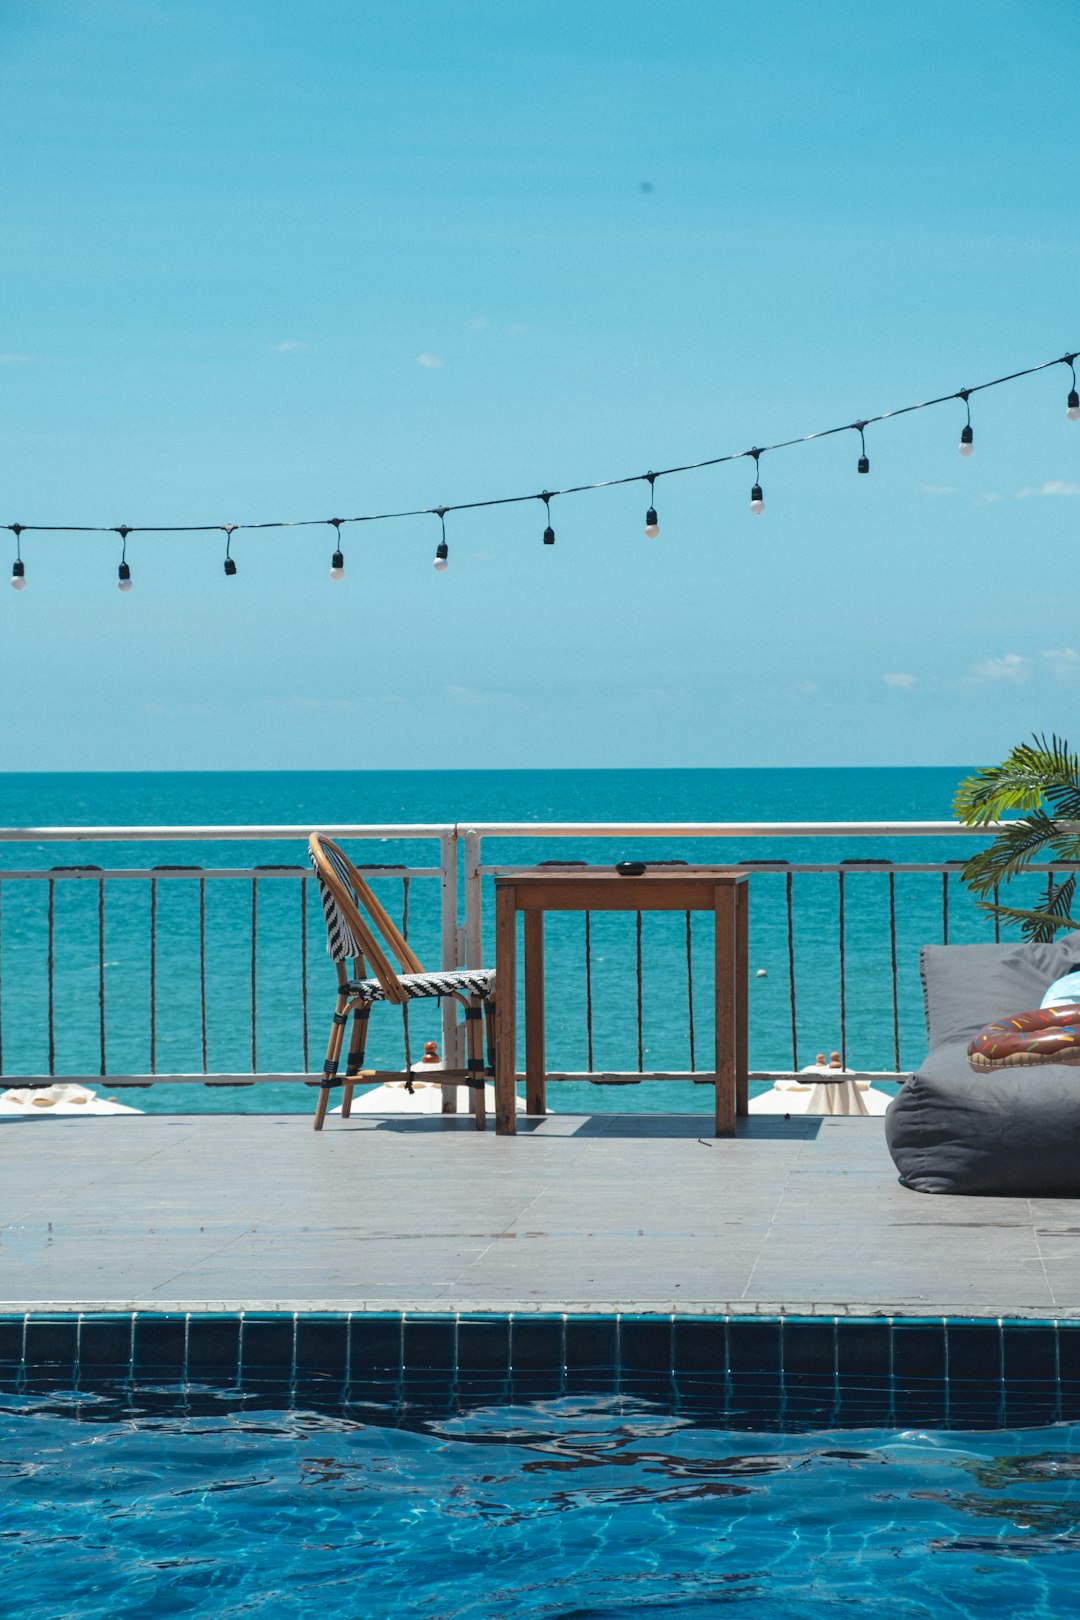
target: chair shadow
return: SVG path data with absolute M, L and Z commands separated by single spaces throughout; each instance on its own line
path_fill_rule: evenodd
M 534 1116 L 517 1115 L 517 1136 L 542 1134 L 546 1139 L 617 1138 L 646 1139 L 683 1139 L 718 1146 L 723 1140 L 712 1135 L 709 1115 L 613 1114 Z M 334 1121 L 335 1128 L 415 1134 L 477 1133 L 471 1115 L 379 1115 L 369 1114 Z M 734 1140 L 804 1140 L 816 1138 L 823 1120 L 817 1116 L 760 1116 L 739 1119 Z M 493 1134 L 493 1121 L 489 1118 L 485 1134 Z

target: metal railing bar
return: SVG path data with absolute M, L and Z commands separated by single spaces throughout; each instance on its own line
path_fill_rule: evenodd
M 155 878 L 151 878 L 150 889 L 149 993 L 150 997 L 149 1052 L 149 1066 L 151 1074 L 156 1073 L 156 927 L 157 883 Z
M 846 970 L 845 947 L 845 871 L 841 869 L 838 873 L 838 941 L 839 963 L 839 1005 L 841 1065 L 846 1068 Z
M 48 1071 L 51 1077 L 55 1073 L 54 979 L 55 975 L 54 958 L 55 932 L 55 889 L 54 882 L 50 881 L 48 892 L 47 940 L 48 1007 L 47 1011 L 48 1025 Z
M 205 880 L 199 880 L 199 967 L 200 989 L 200 1029 L 202 1070 L 205 1075 L 208 1069 L 207 1046 L 206 964 L 206 937 Z
M 591 913 L 587 911 L 584 913 L 585 925 L 585 955 L 586 1003 L 587 1063 L 590 1071 L 593 1066 L 594 1052 L 593 1043 L 592 963 L 591 958 Z
M 894 1049 L 895 1070 L 900 1070 L 900 1044 L 896 914 L 895 885 L 895 874 L 890 872 L 888 878 L 891 978 Z
M 309 1088 L 318 1086 L 319 1078 L 306 1073 L 252 1073 L 244 1072 L 215 1074 L 187 1073 L 148 1075 L 117 1075 L 109 1077 L 109 1088 L 136 1087 L 142 1089 L 174 1084 L 250 1086 L 256 1084 L 290 1083 Z M 582 1083 L 632 1085 L 657 1081 L 685 1082 L 706 1086 L 714 1083 L 712 1074 L 703 1070 L 682 1071 L 548 1071 L 546 1079 L 559 1083 Z M 910 1077 L 910 1072 L 856 1070 L 844 1078 L 898 1084 Z M 806 1083 L 807 1076 L 797 1070 L 749 1070 L 748 1079 L 753 1082 L 772 1082 L 776 1080 L 794 1080 Z M 12 1075 L 5 1078 L 5 1085 L 15 1089 L 43 1089 L 55 1083 L 55 1078 L 38 1075 Z M 403 1081 L 408 1077 L 405 1070 L 365 1070 L 364 1086 Z M 438 1070 L 438 1081 L 464 1083 L 470 1075 L 467 1069 Z M 96 1075 L 67 1075 L 62 1077 L 64 1083 L 96 1086 L 101 1078 Z M 517 1084 L 523 1084 L 526 1078 L 524 1070 L 516 1074 Z
M 938 874 L 957 871 L 955 863 L 945 861 L 931 862 L 899 862 L 884 860 L 853 863 L 845 861 L 822 863 L 793 863 L 785 861 L 745 863 L 694 863 L 689 872 L 703 875 L 722 874 L 743 870 L 746 865 L 751 865 L 751 874 L 834 874 L 843 871 L 851 875 L 868 875 L 892 872 L 914 874 Z M 479 866 L 476 873 L 481 877 L 510 877 L 531 874 L 537 869 L 533 866 L 499 866 Z M 1032 864 L 1024 870 L 1036 873 L 1059 872 L 1074 872 L 1080 869 L 1080 862 L 1058 862 L 1049 864 Z M 586 869 L 601 872 L 610 871 L 609 867 L 596 866 Z
M 637 1046 L 637 1064 L 639 1073 L 643 1071 L 643 971 L 642 948 L 642 914 L 637 911 L 635 931 Z
M 0 869 L 0 881 L 47 880 L 51 877 L 59 881 L 132 880 L 193 881 L 199 878 L 232 879 L 250 879 L 252 868 L 135 868 L 105 869 L 95 868 L 61 869 Z M 357 865 L 360 873 L 404 879 L 442 877 L 441 868 L 395 868 L 363 866 Z M 314 882 L 314 874 L 309 868 L 297 867 L 259 868 L 260 874 L 269 880 L 277 878 Z
M 947 869 L 941 873 L 942 883 L 942 935 L 943 943 L 947 945 L 949 941 L 949 898 L 948 887 L 949 873 Z
M 788 872 L 785 886 L 789 987 L 792 1063 L 793 1069 L 798 1069 L 796 980 L 793 914 L 793 874 Z
M 689 1061 L 691 1073 L 696 1069 L 696 1052 L 693 985 L 692 934 L 692 914 L 688 911 L 685 915 L 685 929 L 687 976 Z
M 98 945 L 99 959 L 98 968 L 99 1034 L 100 1074 L 104 1078 L 107 1074 L 106 999 L 105 968 L 105 889 L 104 878 L 98 881 Z
M 251 876 L 251 900 L 250 983 L 251 1055 L 251 1073 L 257 1072 L 257 927 L 258 877 Z
M 0 842 L 133 842 L 276 841 L 307 840 L 314 826 L 308 822 L 302 824 L 262 825 L 122 826 L 75 826 L 0 828 Z M 332 838 L 353 838 L 385 841 L 436 838 L 456 832 L 456 824 L 365 824 L 331 825 L 319 824 L 318 830 Z
M 307 885 L 301 885 L 300 892 L 301 964 L 302 1043 L 302 1049 L 304 1072 L 309 1072 L 309 1023 L 308 978 L 307 915 Z

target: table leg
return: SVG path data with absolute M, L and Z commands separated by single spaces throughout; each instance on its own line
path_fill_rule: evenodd
M 516 897 L 514 887 L 510 885 L 496 888 L 496 1009 L 495 1122 L 496 1134 L 516 1134 Z
M 728 1137 L 735 1135 L 737 1069 L 735 971 L 736 937 L 735 886 L 717 884 L 715 891 L 714 925 L 715 930 L 715 1136 Z
M 544 914 L 538 911 L 526 911 L 524 915 L 525 1052 L 526 1070 L 526 1108 L 529 1115 L 546 1115 L 545 1009 L 544 996 Z
M 748 917 L 749 883 L 741 882 L 735 888 L 735 1006 L 736 1028 L 736 1066 L 737 1114 L 745 1117 L 748 1113 Z

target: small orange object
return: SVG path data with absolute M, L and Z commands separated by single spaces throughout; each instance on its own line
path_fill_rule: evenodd
M 829 1067 L 833 1069 L 839 1069 L 843 1068 L 840 1052 L 833 1051 L 830 1055 L 829 1063 Z
M 426 1041 L 424 1047 L 423 1054 L 421 1062 L 425 1064 L 435 1064 L 439 1062 L 439 1053 L 436 1041 Z

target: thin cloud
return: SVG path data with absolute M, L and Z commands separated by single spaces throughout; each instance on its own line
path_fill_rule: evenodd
M 479 317 L 474 317 L 468 323 L 468 330 L 475 331 L 481 331 L 487 329 L 490 323 L 487 318 Z
M 1024 499 L 1032 497 L 1061 496 L 1071 497 L 1080 496 L 1080 484 L 1059 480 L 1055 480 L 1036 487 L 1028 486 L 1016 492 L 1016 499 Z
M 439 369 L 443 368 L 444 364 L 443 360 L 436 355 L 429 353 L 422 353 L 416 357 L 416 364 L 422 367 L 430 369 Z
M 1027 680 L 1030 674 L 1032 661 L 1028 658 L 1011 652 L 998 657 L 989 658 L 971 667 L 971 675 L 978 680 L 1019 683 Z
M 0 353 L 0 365 L 19 365 L 45 363 L 45 357 L 35 354 L 6 352 L 8 353 Z
M 916 683 L 917 678 L 910 673 L 896 672 L 885 674 L 882 678 L 885 685 L 891 688 L 903 690 L 910 690 Z
M 1001 500 L 1000 494 L 996 492 L 985 492 L 976 497 L 974 504 L 979 505 L 984 505 L 995 504 Z
M 1080 671 L 1080 653 L 1071 648 L 1043 650 L 1041 657 L 1049 665 L 1058 679 L 1065 681 L 1073 679 Z
M 274 352 L 282 354 L 293 353 L 306 352 L 310 349 L 310 345 L 306 342 L 294 340 L 284 340 L 274 345 Z

